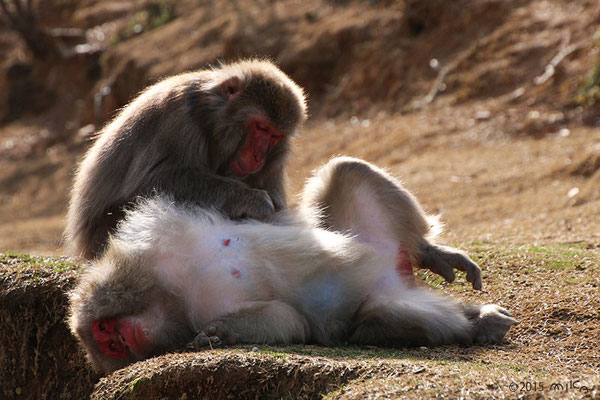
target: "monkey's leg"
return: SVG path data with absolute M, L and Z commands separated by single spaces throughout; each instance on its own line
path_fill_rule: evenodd
M 300 343 L 305 343 L 310 335 L 310 329 L 305 317 L 288 304 L 277 300 L 261 301 L 252 302 L 242 309 L 211 322 L 200 332 L 194 341 L 195 347 L 205 347 L 217 337 L 226 344 L 247 343 L 279 344 Z
M 501 342 L 510 327 L 518 322 L 504 309 L 492 304 L 483 306 L 456 303 L 450 299 L 438 296 L 431 292 L 415 288 L 408 288 L 395 297 L 379 297 L 365 302 L 358 311 L 354 321 L 350 341 L 355 343 L 391 346 L 406 346 L 479 343 L 488 344 Z
M 455 279 L 453 268 L 467 272 L 467 280 L 472 283 L 475 289 L 481 289 L 481 272 L 479 267 L 464 253 L 456 249 L 432 244 L 427 238 L 437 223 L 435 219 L 427 216 L 414 196 L 402 187 L 398 181 L 384 171 L 362 160 L 346 157 L 340 157 L 331 160 L 317 172 L 307 183 L 303 191 L 301 203 L 301 210 L 318 225 L 332 230 L 352 232 L 361 241 L 369 243 L 380 251 L 392 251 L 398 253 L 398 270 L 405 269 L 412 273 L 412 265 L 429 269 L 451 282 Z

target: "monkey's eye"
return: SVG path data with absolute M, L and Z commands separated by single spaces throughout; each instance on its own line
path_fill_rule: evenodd
M 99 328 L 101 332 L 106 332 L 106 329 L 104 325 L 104 322 L 100 322 L 99 324 Z
M 268 131 L 268 126 L 266 124 L 259 122 L 257 122 L 256 127 L 258 130 L 263 131 Z

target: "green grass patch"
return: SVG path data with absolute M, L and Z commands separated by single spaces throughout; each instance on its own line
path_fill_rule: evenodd
M 128 39 L 161 26 L 171 21 L 176 17 L 174 7 L 174 1 L 170 0 L 165 1 L 157 1 L 151 2 L 142 10 L 134 14 L 134 15 L 125 28 L 116 33 L 111 42 L 113 46 Z
M 545 253 L 547 254 L 552 252 L 552 250 L 548 248 L 532 245 L 528 246 L 522 246 L 516 249 L 518 250 L 530 252 L 539 253 Z
M 345 385 L 341 385 L 336 389 L 326 394 L 321 394 L 321 397 L 324 399 L 332 399 L 336 397 L 341 395 L 344 391 L 345 387 Z
M 336 360 L 352 359 L 355 360 L 408 359 L 414 358 L 417 359 L 420 357 L 410 354 L 411 350 L 400 350 L 396 349 L 371 346 L 367 347 L 349 346 L 325 347 L 314 345 L 291 345 L 287 346 L 257 346 L 259 353 L 284 359 L 292 355 L 298 355 L 314 357 L 318 357 Z M 245 346 L 239 352 L 247 352 L 249 347 Z
M 131 393 L 135 393 L 141 386 L 146 379 L 142 378 L 138 378 L 134 380 L 133 380 L 130 385 L 130 391 Z
M 80 269 L 77 263 L 66 257 L 35 257 L 30 255 L 10 252 L 0 253 L 0 283 L 9 284 L 19 282 L 26 285 L 36 285 L 49 278 L 66 275 L 72 276 Z
M 599 60 L 588 73 L 583 80 L 581 85 L 573 97 L 572 102 L 580 106 L 586 107 L 594 105 L 600 101 L 600 62 Z
M 53 272 L 58 272 L 75 271 L 79 269 L 77 264 L 71 260 L 63 257 L 36 257 L 26 254 L 7 252 L 4 253 L 0 253 L 0 264 L 4 264 L 5 266 L 18 265 L 22 266 L 24 268 L 29 267 L 49 269 Z
M 600 58 L 582 80 L 579 88 L 573 96 L 571 100 L 573 104 L 585 107 L 591 106 L 599 102 L 600 102 Z M 596 49 L 600 48 L 600 28 L 598 28 L 593 37 L 593 42 Z

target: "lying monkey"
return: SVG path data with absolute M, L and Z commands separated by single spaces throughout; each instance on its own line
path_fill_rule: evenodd
M 316 343 L 326 345 L 349 343 L 394 346 L 488 343 L 499 343 L 516 320 L 504 309 L 496 305 L 481 306 L 457 302 L 406 282 L 401 272 L 418 259 L 418 250 L 432 226 L 414 198 L 386 173 L 363 161 L 338 157 L 319 170 L 306 186 L 298 215 L 280 214 L 276 224 L 253 221 L 230 221 L 217 212 L 191 205 L 184 206 L 163 195 L 139 202 L 111 238 L 105 254 L 84 273 L 78 286 L 71 294 L 71 329 L 85 348 L 94 367 L 108 372 L 142 359 L 176 349 L 193 340 L 198 347 L 221 341 L 226 344 L 245 343 L 287 344 L 292 343 Z M 465 254 L 445 247 L 463 263 L 471 262 Z

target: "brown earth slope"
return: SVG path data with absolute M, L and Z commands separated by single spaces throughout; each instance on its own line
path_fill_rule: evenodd
M 316 398 L 327 393 L 333 398 L 421 397 L 597 397 L 600 389 L 599 272 L 600 248 L 600 6 L 597 1 L 457 0 L 353 1 L 177 1 L 173 2 L 65 0 L 52 7 L 40 4 L 40 20 L 46 28 L 79 28 L 80 36 L 53 31 L 61 40 L 64 55 L 49 61 L 33 57 L 15 34 L 0 24 L 0 251 L 62 255 L 60 238 L 73 168 L 90 141 L 90 135 L 144 86 L 163 76 L 237 57 L 262 56 L 272 58 L 309 92 L 311 119 L 294 143 L 294 155 L 288 170 L 291 203 L 311 170 L 335 154 L 358 156 L 388 168 L 405 182 L 430 212 L 440 214 L 447 227 L 440 240 L 468 249 L 484 267 L 485 293 L 474 293 L 464 284 L 445 285 L 426 273 L 425 280 L 461 297 L 497 302 L 510 308 L 521 322 L 509 335 L 509 344 L 492 348 L 403 350 L 299 347 L 224 350 L 166 356 L 135 365 L 101 380 L 93 393 L 97 398 L 200 397 Z M 92 393 L 95 380 L 69 337 L 63 322 L 66 290 L 77 276 L 75 265 L 3 255 L 0 259 L 0 322 L 3 334 L 0 350 L 2 397 L 75 398 Z

